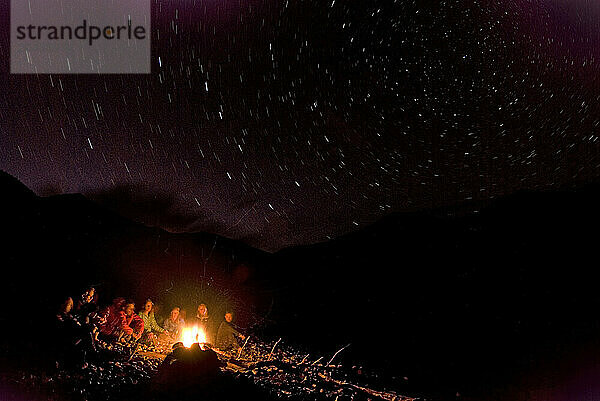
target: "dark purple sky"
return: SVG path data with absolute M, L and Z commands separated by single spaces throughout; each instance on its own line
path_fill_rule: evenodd
M 506 2 L 336 1 L 153 1 L 153 74 L 148 76 L 17 76 L 8 74 L 8 1 L 1 0 L 0 57 L 0 167 L 42 195 L 81 192 L 141 222 L 175 231 L 208 231 L 239 239 L 266 250 L 320 241 L 357 229 L 391 213 L 493 198 L 522 188 L 544 189 L 581 184 L 598 179 L 600 160 L 598 85 L 600 50 L 599 7 L 586 1 L 516 0 Z

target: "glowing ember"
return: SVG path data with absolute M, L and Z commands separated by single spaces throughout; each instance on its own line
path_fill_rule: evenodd
M 182 330 L 181 338 L 181 342 L 183 343 L 185 347 L 189 348 L 192 344 L 197 343 L 203 344 L 207 342 L 206 335 L 203 329 L 196 326 L 191 327 L 187 327 Z

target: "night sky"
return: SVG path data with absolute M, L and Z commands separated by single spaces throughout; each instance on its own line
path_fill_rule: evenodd
M 453 205 L 470 200 L 487 200 L 522 189 L 541 190 L 579 185 L 596 180 L 600 174 L 599 108 L 600 3 L 581 0 L 437 1 L 226 0 L 152 1 L 152 75 L 9 75 L 8 0 L 0 0 L 0 167 L 41 195 L 82 193 L 136 220 L 173 231 L 207 231 L 242 240 L 266 250 L 322 241 L 363 227 L 390 213 Z

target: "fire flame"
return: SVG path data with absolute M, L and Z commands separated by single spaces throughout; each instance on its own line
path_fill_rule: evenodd
M 181 342 L 188 348 L 195 343 L 199 343 L 202 344 L 207 342 L 206 334 L 202 328 L 197 326 L 187 327 L 182 330 L 181 338 Z

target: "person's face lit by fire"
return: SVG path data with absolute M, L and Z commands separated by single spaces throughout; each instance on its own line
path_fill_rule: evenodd
M 233 319 L 233 317 L 231 313 L 227 313 L 226 312 L 225 317 L 226 322 L 231 323 Z
M 95 294 L 95 288 L 89 288 L 85 293 L 83 298 L 86 303 L 92 302 L 93 299 Z
M 198 307 L 198 314 L 201 316 L 205 315 L 207 312 L 207 308 L 205 304 L 200 304 Z
M 178 320 L 179 314 L 179 308 L 173 308 L 171 312 L 171 320 L 176 321 Z
M 133 314 L 135 307 L 136 306 L 132 303 L 128 303 L 125 307 L 125 313 L 127 316 L 131 316 Z
M 64 305 L 64 313 L 69 313 L 72 311 L 74 303 L 72 298 L 68 297 Z
M 146 313 L 150 313 L 150 310 L 151 312 L 153 306 L 152 302 L 148 301 L 149 302 L 146 302 L 144 306 L 144 310 Z

